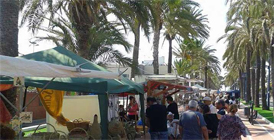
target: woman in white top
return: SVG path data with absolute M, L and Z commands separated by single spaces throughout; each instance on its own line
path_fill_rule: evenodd
M 178 119 L 174 119 L 174 113 L 173 115 L 170 111 L 167 116 L 167 121 L 168 135 L 169 139 L 176 139 L 180 136 L 179 127 L 179 121 Z

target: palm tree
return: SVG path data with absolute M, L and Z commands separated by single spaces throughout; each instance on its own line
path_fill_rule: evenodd
M 208 21 L 201 13 L 201 12 L 194 7 L 199 5 L 199 4 L 190 0 L 182 0 L 184 1 L 178 0 L 171 1 L 165 0 L 153 1 L 154 12 L 152 21 L 153 25 L 154 34 L 153 47 L 153 57 L 154 59 L 153 64 L 154 70 L 154 74 L 158 74 L 159 70 L 158 57 L 158 51 L 160 36 L 160 31 L 164 26 L 166 29 L 165 36 L 169 43 L 169 53 L 168 72 L 171 73 L 172 53 L 172 40 L 175 39 L 176 34 L 177 34 L 185 39 L 189 39 L 189 36 L 200 37 L 204 38 L 208 37 L 208 26 L 203 23 Z
M 18 56 L 18 26 L 19 6 L 19 1 L 17 0 L 1 0 L 0 3 L 0 35 L 0 55 L 5 55 L 14 57 Z M 15 105 L 16 101 L 16 93 L 15 89 L 12 89 L 2 92 L 5 96 L 11 103 Z M 16 113 L 15 109 L 11 106 L 5 101 L 4 102 L 5 104 L 10 113 L 11 113 L 13 117 Z
M 41 0 L 31 1 L 21 0 L 25 8 L 23 15 L 22 22 L 21 20 L 21 25 L 28 22 L 28 27 L 34 32 L 41 27 L 44 20 L 49 19 L 49 25 L 52 24 L 50 19 L 54 19 L 57 16 L 62 16 L 62 13 L 66 12 L 71 21 L 75 34 L 77 34 L 76 42 L 77 48 L 77 53 L 81 56 L 88 59 L 89 57 L 90 48 L 89 48 L 92 44 L 91 40 L 89 40 L 91 37 L 89 32 L 92 27 L 98 26 L 102 19 L 106 21 L 110 22 L 107 17 L 110 13 L 115 16 L 123 26 L 126 31 L 126 26 L 124 22 L 128 15 L 132 15 L 132 11 L 128 10 L 130 9 L 128 4 L 121 0 L 117 0 L 113 1 L 109 0 L 104 1 L 84 0 L 65 0 L 53 2 L 52 0 Z
M 87 59 L 96 63 L 100 65 L 105 65 L 109 62 L 115 62 L 121 65 L 131 65 L 131 59 L 123 56 L 119 51 L 114 49 L 112 45 L 122 45 L 127 52 L 131 51 L 131 46 L 125 39 L 123 34 L 116 28 L 117 24 L 115 23 L 111 23 L 107 21 L 101 17 L 101 22 L 96 25 L 91 27 L 88 32 L 89 36 L 88 40 L 93 43 L 86 47 L 88 50 L 87 55 Z M 63 9 L 64 11 L 63 15 L 57 18 L 47 19 L 52 21 L 50 27 L 38 27 L 38 30 L 44 31 L 48 33 L 48 36 L 37 37 L 38 40 L 49 40 L 54 42 L 58 46 L 62 46 L 76 53 L 77 53 L 78 49 L 77 38 L 79 38 L 79 34 L 77 34 L 76 30 L 72 23 L 73 23 L 66 9 Z
M 215 49 L 211 49 L 211 46 L 205 46 L 205 42 L 203 41 L 197 40 L 194 40 L 190 41 L 185 41 L 181 44 L 180 48 L 175 50 L 174 53 L 175 56 L 186 60 L 181 61 L 184 62 L 184 61 L 188 62 L 189 60 L 190 65 L 192 65 L 191 69 L 193 70 L 192 73 L 187 73 L 190 74 L 195 73 L 198 71 L 202 72 L 204 73 L 205 81 L 205 86 L 208 87 L 208 79 L 209 81 L 208 74 L 209 74 L 212 76 L 219 75 L 219 74 L 221 70 L 219 64 L 220 66 L 220 63 L 218 59 L 214 54 L 216 50 Z M 179 66 L 177 61 L 175 64 L 177 63 L 177 66 Z
M 140 31 L 141 27 L 144 31 L 145 35 L 149 40 L 149 36 L 150 32 L 149 33 L 150 25 L 149 25 L 151 14 L 150 16 L 150 11 L 152 11 L 150 1 L 129 0 L 128 0 L 127 0 L 128 4 L 129 4 L 131 9 L 133 10 L 133 14 L 130 15 L 128 19 L 126 19 L 129 26 L 135 37 L 134 45 L 133 50 L 133 60 L 132 64 L 133 66 L 131 70 L 131 78 L 134 78 L 137 73 L 138 69 L 139 48 L 140 42 Z

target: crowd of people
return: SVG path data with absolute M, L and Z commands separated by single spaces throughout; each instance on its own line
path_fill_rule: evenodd
M 218 100 L 213 102 L 210 97 L 204 97 L 202 101 L 199 101 L 198 98 L 193 98 L 188 102 L 186 106 L 186 110 L 179 115 L 178 110 L 178 105 L 174 102 L 172 97 L 170 96 L 166 98 L 168 105 L 167 107 L 158 103 L 154 97 L 147 97 L 147 105 L 146 114 L 147 120 L 146 124 L 149 128 L 149 132 L 152 140 L 182 139 L 185 140 L 218 140 L 216 139 L 225 140 L 241 140 L 241 135 L 246 136 L 245 126 L 241 120 L 236 114 L 238 110 L 237 102 L 229 102 L 230 98 L 227 103 L 227 101 L 220 98 L 215 98 Z
M 166 97 L 166 100 L 169 106 L 162 105 L 157 102 L 156 98 L 152 97 L 147 97 L 146 121 L 146 125 L 148 126 L 151 139 L 154 140 L 180 139 L 187 140 L 230 140 L 241 140 L 241 135 L 246 136 L 245 127 L 241 120 L 236 114 L 238 110 L 235 98 L 231 98 L 228 96 L 224 96 L 220 95 L 215 98 L 211 98 L 210 96 L 206 96 L 201 101 L 197 96 L 193 96 L 190 100 L 185 103 L 185 110 L 179 114 L 178 106 L 171 96 Z M 129 105 L 124 110 L 124 106 L 120 105 L 119 108 L 119 115 L 121 120 L 137 121 L 139 119 L 138 115 L 139 107 L 134 97 L 131 95 Z

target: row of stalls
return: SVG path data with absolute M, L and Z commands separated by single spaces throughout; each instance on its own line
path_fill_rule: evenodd
M 97 95 L 98 99 L 95 99 L 99 102 L 95 102 L 89 106 L 96 105 L 99 110 L 99 116 L 101 124 L 102 139 L 108 139 L 108 121 L 109 123 L 108 115 L 109 111 L 108 106 L 109 102 L 108 98 L 112 95 L 124 93 L 139 95 L 141 108 L 140 112 L 143 123 L 144 121 L 144 90 L 143 85 L 134 82 L 122 76 L 122 73 L 118 74 L 114 74 L 103 68 L 85 59 L 62 47 L 55 47 L 55 48 L 30 54 L 17 58 L 12 58 L 1 56 L 1 69 L 0 73 L 1 77 L 0 82 L 1 85 L 12 85 L 14 81 L 13 77 L 24 77 L 24 87 L 34 87 L 38 88 L 39 93 L 36 97 L 44 98 L 42 97 L 45 92 L 44 100 L 47 96 L 49 100 L 51 94 L 63 94 L 63 92 L 54 92 L 57 91 L 68 91 L 90 93 Z M 20 108 L 17 113 L 21 113 L 26 108 L 29 103 L 25 103 L 24 96 L 28 96 L 23 92 L 23 88 L 21 86 L 20 99 Z M 85 110 L 72 101 L 70 101 L 71 107 L 75 107 L 82 112 L 93 112 L 92 108 L 87 108 Z M 57 117 L 52 115 L 48 112 L 55 119 L 65 118 L 65 113 L 63 117 L 62 109 L 59 114 L 57 112 Z M 63 106 L 63 97 L 61 96 L 57 103 L 56 101 L 56 106 Z M 49 107 L 50 103 L 46 101 L 42 102 L 45 108 Z M 53 90 L 55 91 L 47 95 L 46 95 L 45 91 Z M 2 99 L 6 99 L 1 92 Z M 67 118 L 71 120 L 75 118 Z

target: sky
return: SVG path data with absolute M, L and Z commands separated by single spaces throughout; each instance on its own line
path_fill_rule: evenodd
M 226 25 L 226 13 L 228 8 L 225 4 L 225 0 L 193 0 L 200 4 L 200 8 L 203 9 L 203 14 L 208 16 L 209 23 L 208 24 L 210 28 L 210 37 L 206 41 L 206 45 L 210 45 L 217 50 L 215 55 L 218 57 L 221 63 L 221 68 L 223 63 L 222 59 L 222 55 L 223 55 L 226 48 L 225 42 L 221 41 L 217 43 L 217 39 L 224 34 L 224 30 Z M 27 28 L 24 24 L 19 30 L 19 38 L 18 42 L 19 48 L 19 53 L 24 55 L 30 53 L 48 49 L 55 47 L 55 44 L 49 41 L 44 41 L 38 42 L 38 46 L 33 47 L 30 42 L 34 36 Z M 153 59 L 152 55 L 153 51 L 152 49 L 153 35 L 152 33 L 148 40 L 144 35 L 143 37 L 143 32 L 141 31 L 142 34 L 140 39 L 139 62 L 140 64 L 144 60 L 151 60 Z M 159 45 L 159 57 L 164 55 L 165 59 L 166 64 L 167 63 L 168 55 L 168 42 L 164 41 L 163 30 L 161 32 L 161 39 Z M 131 32 L 125 35 L 128 41 L 132 44 L 134 44 L 134 36 Z M 127 53 L 124 51 L 122 46 L 114 46 L 118 49 L 126 56 L 132 58 L 132 53 Z M 47 34 L 44 32 L 40 32 L 35 36 L 44 36 Z M 179 44 L 173 43 L 173 47 L 178 47 Z M 222 76 L 226 73 L 222 68 Z M 20 23 L 20 18 L 19 21 Z

